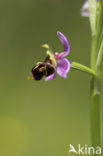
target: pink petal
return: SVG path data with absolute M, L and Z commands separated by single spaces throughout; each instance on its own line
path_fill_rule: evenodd
M 88 11 L 89 13 L 89 7 L 88 0 L 86 0 L 81 9 L 81 16 L 86 17 L 90 16 L 89 15 Z
M 66 78 L 67 76 L 68 71 L 69 72 L 71 66 L 69 61 L 65 58 L 60 59 L 57 63 L 57 73 L 61 76 L 59 77 Z
M 49 81 L 54 79 L 56 75 L 56 73 L 53 73 L 53 74 L 45 78 L 45 81 Z
M 60 39 L 61 43 L 63 46 L 63 52 L 64 52 L 62 57 L 64 57 L 68 55 L 70 51 L 70 47 L 69 43 L 67 39 L 61 32 L 57 32 L 58 38 Z

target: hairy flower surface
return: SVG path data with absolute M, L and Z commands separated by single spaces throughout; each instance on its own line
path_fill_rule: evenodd
M 44 77 L 43 76 L 47 77 L 45 79 L 45 81 L 49 81 L 54 79 L 56 76 L 57 73 L 61 78 L 66 78 L 67 76 L 68 71 L 69 73 L 70 67 L 71 66 L 69 61 L 65 58 L 69 53 L 70 51 L 70 47 L 69 43 L 67 39 L 61 32 L 57 32 L 58 37 L 60 41 L 63 46 L 63 51 L 60 53 L 53 53 L 47 44 L 43 45 L 44 49 L 45 47 L 47 51 L 46 54 L 47 52 L 47 56 L 44 61 L 45 62 L 38 62 L 32 69 L 31 74 L 31 78 L 35 80 L 40 80 Z
M 81 9 L 81 16 L 86 17 L 90 16 L 89 15 L 89 4 L 88 0 L 86 0 Z M 97 1 L 99 0 L 95 0 Z

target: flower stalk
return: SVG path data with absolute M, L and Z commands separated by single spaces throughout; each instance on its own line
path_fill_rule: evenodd
M 71 68 L 79 70 L 83 72 L 85 72 L 93 76 L 96 76 L 95 71 L 90 68 L 79 63 L 73 62 L 71 64 Z

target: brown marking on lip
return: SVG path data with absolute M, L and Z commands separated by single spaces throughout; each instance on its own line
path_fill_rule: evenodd
M 46 78 L 47 77 L 54 73 L 56 71 L 54 66 L 51 64 L 47 62 L 42 62 L 38 63 L 33 67 L 31 72 L 32 74 L 32 78 L 35 80 L 41 80 L 45 74 Z

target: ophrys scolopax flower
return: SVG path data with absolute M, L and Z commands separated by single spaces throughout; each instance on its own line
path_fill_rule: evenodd
M 70 46 L 68 41 L 66 37 L 60 32 L 57 32 L 58 38 L 60 39 L 61 43 L 63 46 L 63 51 L 60 53 L 55 52 L 57 53 L 55 53 L 51 50 L 47 44 L 43 45 L 44 49 L 45 47 L 47 51 L 46 50 L 47 56 L 43 62 L 40 62 L 36 63 L 36 65 L 32 68 L 31 75 L 31 79 L 36 80 L 41 80 L 45 75 L 45 81 L 49 81 L 54 79 L 56 76 L 57 73 L 61 78 L 66 78 L 67 76 L 68 71 L 69 73 L 70 67 L 71 66 L 69 61 L 65 57 L 69 54 L 70 50 Z

